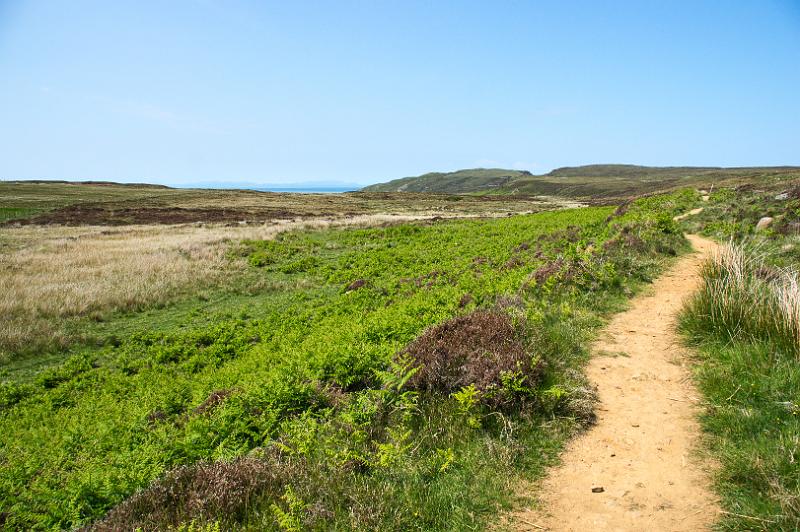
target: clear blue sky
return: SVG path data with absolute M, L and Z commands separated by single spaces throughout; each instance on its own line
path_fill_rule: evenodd
M 225 0 L 164 1 L 0 0 L 0 178 L 102 179 L 180 183 L 214 180 L 272 183 L 328 180 L 367 183 L 426 172 L 480 166 L 518 167 L 540 173 L 559 166 L 611 162 L 657 165 L 800 165 L 800 0 L 626 2 L 374 1 L 268 2 Z

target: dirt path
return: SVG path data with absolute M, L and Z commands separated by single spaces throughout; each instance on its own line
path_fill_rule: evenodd
M 673 217 L 674 221 L 679 221 L 688 217 L 691 216 L 698 214 L 704 210 L 703 207 L 699 207 L 677 216 Z
M 695 420 L 697 396 L 684 363 L 683 354 L 673 328 L 681 303 L 699 284 L 698 265 L 717 244 L 696 236 L 688 236 L 697 252 L 681 259 L 664 275 L 655 282 L 649 292 L 634 299 L 629 310 L 616 316 L 595 346 L 595 355 L 588 365 L 587 375 L 598 387 L 600 401 L 597 424 L 572 442 L 563 456 L 563 464 L 552 471 L 542 487 L 541 511 L 528 510 L 513 516 L 516 530 L 603 531 L 696 531 L 705 529 L 715 521 L 718 508 L 705 473 L 692 454 L 700 428 Z

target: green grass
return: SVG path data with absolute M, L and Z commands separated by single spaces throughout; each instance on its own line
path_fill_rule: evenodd
M 800 525 L 800 478 L 798 474 L 797 457 L 800 452 L 800 404 L 800 370 L 796 359 L 778 352 L 768 343 L 724 343 L 717 341 L 707 341 L 700 344 L 697 377 L 701 390 L 709 405 L 701 419 L 706 432 L 708 445 L 720 464 L 719 470 L 715 472 L 717 489 L 725 510 L 732 513 L 723 515 L 718 527 L 723 530 L 796 530 Z
M 519 477 L 536 478 L 554 459 L 567 437 L 590 418 L 591 396 L 580 372 L 589 340 L 608 314 L 620 309 L 631 289 L 653 277 L 685 244 L 670 216 L 697 201 L 694 193 L 644 200 L 617 214 L 611 208 L 591 208 L 506 218 L 283 234 L 276 242 L 243 242 L 230 252 L 249 261 L 252 269 L 240 282 L 264 280 L 254 292 L 242 285 L 219 302 L 191 300 L 96 325 L 85 333 L 92 340 L 66 354 L 42 353 L 38 369 L 31 358 L 15 371 L 7 370 L 0 397 L 0 507 L 7 529 L 71 528 L 95 520 L 139 490 L 155 485 L 123 510 L 154 529 L 195 519 L 248 529 L 331 529 L 458 530 L 483 527 L 499 510 L 514 504 L 513 481 Z M 410 389 L 403 384 L 411 369 L 396 354 L 428 328 L 477 309 L 494 309 L 510 315 L 532 358 L 543 362 L 542 373 L 531 381 L 506 373 L 494 386 L 509 399 L 501 408 L 466 389 L 454 395 Z M 214 472 L 244 486 L 242 500 L 208 502 L 208 510 L 181 511 L 195 495 L 180 489 L 175 503 L 139 511 L 168 482 L 199 482 L 197 464 L 208 460 L 219 464 Z M 268 464 L 273 476 L 247 477 L 252 465 Z M 182 481 L 164 474 L 182 465 L 193 467 Z M 166 506 L 176 514 L 151 517 Z M 346 290 L 357 279 L 366 282 L 358 289 Z M 253 461 L 224 463 L 244 456 Z
M 25 208 L 39 210 L 47 210 L 72 204 L 132 199 L 169 194 L 172 189 L 155 185 L 144 185 L 71 183 L 60 181 L 0 181 L 0 196 L 3 200 L 4 207 L 13 208 Z
M 689 341 L 697 347 L 698 361 L 696 379 L 708 405 L 702 416 L 707 443 L 720 465 L 716 473 L 716 486 L 726 512 L 718 525 L 722 530 L 797 530 L 800 526 L 800 477 L 797 460 L 800 454 L 800 338 L 797 333 L 797 287 L 793 284 L 798 266 L 797 237 L 792 228 L 798 216 L 798 200 L 794 198 L 775 199 L 784 190 L 773 186 L 760 189 L 720 190 L 713 195 L 704 212 L 686 223 L 725 242 L 733 239 L 733 248 L 721 260 L 707 265 L 704 270 L 704 286 L 683 310 L 680 327 Z M 758 219 L 767 214 L 776 218 L 769 230 L 756 232 L 754 228 Z
M 25 218 L 40 212 L 40 209 L 35 208 L 17 207 L 0 207 L 0 222 L 8 220 Z

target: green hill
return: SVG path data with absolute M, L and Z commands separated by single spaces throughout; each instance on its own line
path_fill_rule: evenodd
M 411 192 L 462 193 L 479 192 L 498 189 L 514 180 L 532 177 L 531 172 L 514 170 L 476 168 L 443 173 L 434 172 L 415 177 L 407 177 L 365 187 L 363 191 L 378 192 Z
M 747 183 L 800 178 L 800 167 L 751 167 L 733 168 L 711 167 L 653 167 L 616 164 L 558 168 L 544 175 L 535 175 L 525 171 L 497 169 L 471 169 L 445 173 L 430 173 L 415 177 L 409 177 L 367 187 L 363 190 L 390 192 L 434 192 L 463 194 L 468 193 L 482 193 L 508 195 L 533 195 L 591 199 L 623 198 L 689 186 L 700 188 L 709 188 L 713 185 Z
M 687 166 L 679 167 L 653 167 L 625 164 L 593 164 L 583 166 L 558 168 L 545 175 L 549 177 L 598 177 L 639 178 L 644 176 L 655 177 L 676 177 L 725 169 L 721 167 L 691 167 Z

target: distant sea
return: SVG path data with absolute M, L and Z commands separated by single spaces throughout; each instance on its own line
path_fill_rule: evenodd
M 208 189 L 249 190 L 268 192 L 331 194 L 347 192 L 360 190 L 364 185 L 352 184 L 331 184 L 319 183 L 297 184 L 257 184 L 242 182 L 200 182 L 196 183 L 190 183 L 169 185 L 178 188 Z
M 328 194 L 348 192 L 358 190 L 359 187 L 332 186 L 326 187 L 292 187 L 270 186 L 268 187 L 243 187 L 247 189 L 268 192 L 309 193 L 324 194 Z

